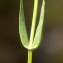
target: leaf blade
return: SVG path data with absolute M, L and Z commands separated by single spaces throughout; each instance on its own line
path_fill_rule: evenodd
M 35 49 L 38 48 L 38 47 L 40 44 L 42 32 L 43 23 L 44 19 L 44 15 L 45 7 L 45 1 L 43 0 L 41 10 L 39 23 L 37 27 L 35 35 L 33 44 L 31 49 Z
M 23 4 L 23 0 L 20 0 L 20 5 L 19 18 L 19 33 L 22 44 L 25 48 L 28 48 L 28 44 L 29 44 L 28 40 L 27 29 L 26 31 L 25 20 L 24 15 Z

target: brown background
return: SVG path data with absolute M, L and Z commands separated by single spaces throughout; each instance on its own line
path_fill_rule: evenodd
M 35 52 L 34 50 L 33 59 L 33 63 L 63 63 L 62 57 L 63 59 L 63 53 L 62 55 L 63 51 L 63 0 L 45 0 L 46 2 L 45 14 L 44 27 L 43 32 L 44 30 L 43 37 L 43 41 L 42 41 L 40 46 Z M 22 45 L 20 41 L 18 26 L 19 24 L 19 0 L 0 0 L 0 63 L 26 63 L 27 61 L 27 51 Z M 29 36 L 30 32 L 31 23 L 33 8 L 33 1 L 35 0 L 23 0 L 24 2 L 24 10 L 26 23 L 28 34 Z M 40 11 L 41 5 L 42 0 L 39 0 L 38 15 L 37 19 L 37 23 L 38 23 Z

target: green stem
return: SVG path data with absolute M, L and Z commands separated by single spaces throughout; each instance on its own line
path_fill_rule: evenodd
M 34 0 L 34 7 L 32 20 L 32 24 L 30 37 L 29 49 L 31 48 L 33 41 L 35 29 L 36 21 L 38 8 L 38 0 Z M 28 63 L 32 63 L 32 51 L 33 50 L 28 50 Z
M 30 50 L 28 50 L 28 63 L 32 63 L 32 51 Z
M 38 8 L 38 0 L 34 0 L 34 7 L 32 20 L 32 25 L 31 30 L 30 39 L 29 48 L 31 48 L 33 41 L 35 29 L 36 21 Z

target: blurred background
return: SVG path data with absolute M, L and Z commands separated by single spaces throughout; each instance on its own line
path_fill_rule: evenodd
M 45 0 L 46 4 L 45 9 L 45 16 L 43 30 L 43 37 L 39 48 L 33 52 L 33 63 L 63 63 L 63 0 Z M 22 45 L 20 41 L 19 32 L 19 0 L 0 0 L 0 63 L 26 63 L 27 61 L 27 51 Z M 26 23 L 28 35 L 30 35 L 30 33 L 31 23 L 33 10 L 34 0 L 23 0 L 24 2 L 24 11 Z M 40 13 L 41 6 L 42 0 L 39 0 L 38 14 L 37 19 L 37 24 L 38 24 Z

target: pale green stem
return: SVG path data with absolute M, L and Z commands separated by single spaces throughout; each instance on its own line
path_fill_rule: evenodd
M 37 15 L 38 7 L 38 0 L 34 0 L 34 7 L 32 20 L 32 25 L 31 30 L 30 39 L 29 48 L 32 46 L 34 35 L 36 22 Z
M 30 37 L 29 49 L 31 48 L 33 41 L 35 29 L 36 21 L 38 8 L 38 0 L 34 0 L 34 7 L 32 20 L 32 24 Z M 32 51 L 33 50 L 28 50 L 28 63 L 32 63 Z
M 32 51 L 30 50 L 28 50 L 28 63 L 32 63 Z

